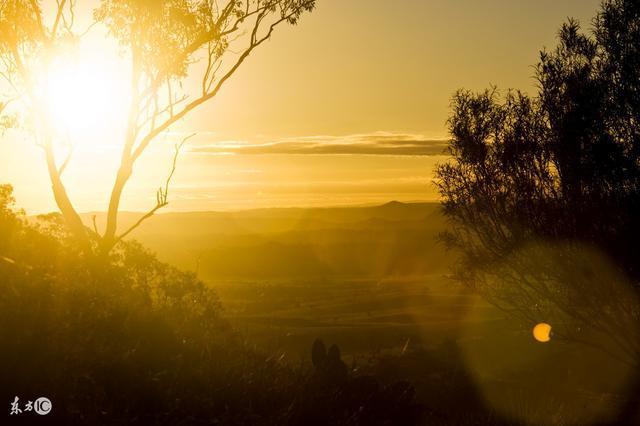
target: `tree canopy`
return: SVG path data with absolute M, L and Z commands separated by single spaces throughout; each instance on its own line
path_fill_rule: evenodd
M 496 87 L 478 94 L 462 90 L 454 95 L 449 123 L 451 161 L 438 166 L 437 180 L 445 211 L 451 222 L 451 230 L 443 236 L 445 241 L 463 253 L 456 272 L 459 279 L 475 288 L 500 306 L 533 322 L 552 321 L 559 337 L 583 341 L 605 349 L 614 347 L 615 356 L 636 365 L 640 358 L 640 304 L 640 252 L 637 248 L 640 235 L 640 91 L 640 2 L 629 0 L 606 0 L 601 6 L 590 33 L 583 32 L 578 22 L 571 20 L 560 29 L 558 46 L 553 51 L 542 51 L 536 68 L 537 94 L 529 95 L 519 91 L 509 91 L 502 97 Z

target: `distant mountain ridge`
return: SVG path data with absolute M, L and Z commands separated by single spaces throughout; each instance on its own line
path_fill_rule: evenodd
M 194 212 L 158 214 L 144 223 L 132 236 L 157 253 L 160 258 L 184 268 L 196 271 L 204 278 L 211 280 L 242 279 L 260 280 L 286 278 L 378 277 L 427 274 L 442 271 L 450 262 L 450 257 L 437 241 L 438 234 L 444 230 L 445 222 L 438 203 L 404 203 L 393 201 L 382 205 L 367 207 L 283 208 L 247 210 L 231 212 Z M 132 224 L 140 217 L 140 213 L 123 212 L 120 217 L 120 229 L 124 229 Z M 96 223 L 100 230 L 104 225 L 104 214 L 96 214 Z M 82 214 L 86 224 L 92 224 L 93 214 Z

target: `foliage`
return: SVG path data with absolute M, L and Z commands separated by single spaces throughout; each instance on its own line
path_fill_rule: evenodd
M 209 0 L 103 0 L 100 6 L 95 12 L 96 21 L 104 23 L 111 33 L 122 45 L 131 50 L 148 74 L 161 73 L 166 77 L 178 76 L 184 77 L 196 51 L 204 44 L 212 43 L 211 49 L 217 58 L 224 54 L 229 45 L 231 37 L 239 26 L 254 16 L 264 18 L 269 14 L 277 11 L 279 16 L 286 18 L 289 23 L 295 24 L 303 12 L 312 10 L 315 2 L 302 0 L 291 1 L 273 0 L 260 1 L 250 0 L 246 2 L 233 0 L 223 4 Z
M 558 337 L 571 338 L 608 348 L 627 362 L 637 364 L 640 351 L 640 333 L 637 326 L 640 315 L 640 260 L 637 242 L 640 236 L 640 128 L 640 3 L 628 0 L 606 0 L 595 19 L 592 36 L 582 33 L 578 22 L 571 20 L 561 28 L 557 49 L 543 52 L 535 71 L 539 85 L 537 97 L 510 90 L 503 99 L 495 88 L 478 94 L 460 90 L 453 98 L 449 127 L 452 138 L 450 146 L 451 161 L 438 167 L 437 176 L 445 213 L 453 226 L 444 236 L 445 242 L 465 254 L 457 270 L 458 277 L 484 294 L 501 307 L 523 316 L 531 323 L 547 320 L 553 323 Z
M 122 243 L 111 255 L 108 263 L 83 256 L 76 240 L 68 234 L 64 221 L 56 214 L 40 217 L 36 223 L 14 210 L 11 186 L 0 186 L 0 359 L 4 371 L 0 379 L 0 400 L 12 401 L 16 395 L 25 400 L 47 395 L 53 402 L 52 421 L 64 425 L 83 424 L 245 424 L 249 425 L 314 424 L 391 424 L 400 413 L 413 423 L 418 417 L 408 387 L 398 388 L 382 386 L 371 389 L 356 389 L 335 345 L 331 349 L 334 364 L 341 368 L 340 380 L 323 368 L 321 380 L 316 373 L 288 367 L 273 357 L 258 353 L 234 331 L 221 316 L 222 310 L 215 292 L 192 274 L 182 272 L 161 262 L 137 243 Z
M 17 45 L 21 45 L 25 43 L 30 46 L 40 37 L 37 18 L 42 11 L 38 4 L 35 9 L 29 0 L 15 0 L 13 1 L 4 1 L 0 7 L 0 44 L 0 49 L 4 50 L 8 49 L 12 49 Z

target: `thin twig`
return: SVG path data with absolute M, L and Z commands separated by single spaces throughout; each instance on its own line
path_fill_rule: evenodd
M 180 143 L 176 144 L 170 172 L 166 180 L 164 187 L 160 187 L 156 195 L 157 198 L 155 206 L 145 214 L 128 229 L 122 234 L 115 239 L 115 245 L 121 241 L 137 228 L 146 220 L 154 215 L 156 212 L 169 204 L 168 197 L 169 186 L 177 168 L 177 160 L 182 148 L 187 141 L 195 136 L 197 133 L 193 133 L 183 139 Z

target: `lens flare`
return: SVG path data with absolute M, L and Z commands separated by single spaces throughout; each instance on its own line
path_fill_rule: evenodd
M 538 323 L 533 329 L 533 336 L 538 342 L 543 343 L 548 343 L 551 339 L 551 334 L 552 328 L 549 324 L 545 323 Z

